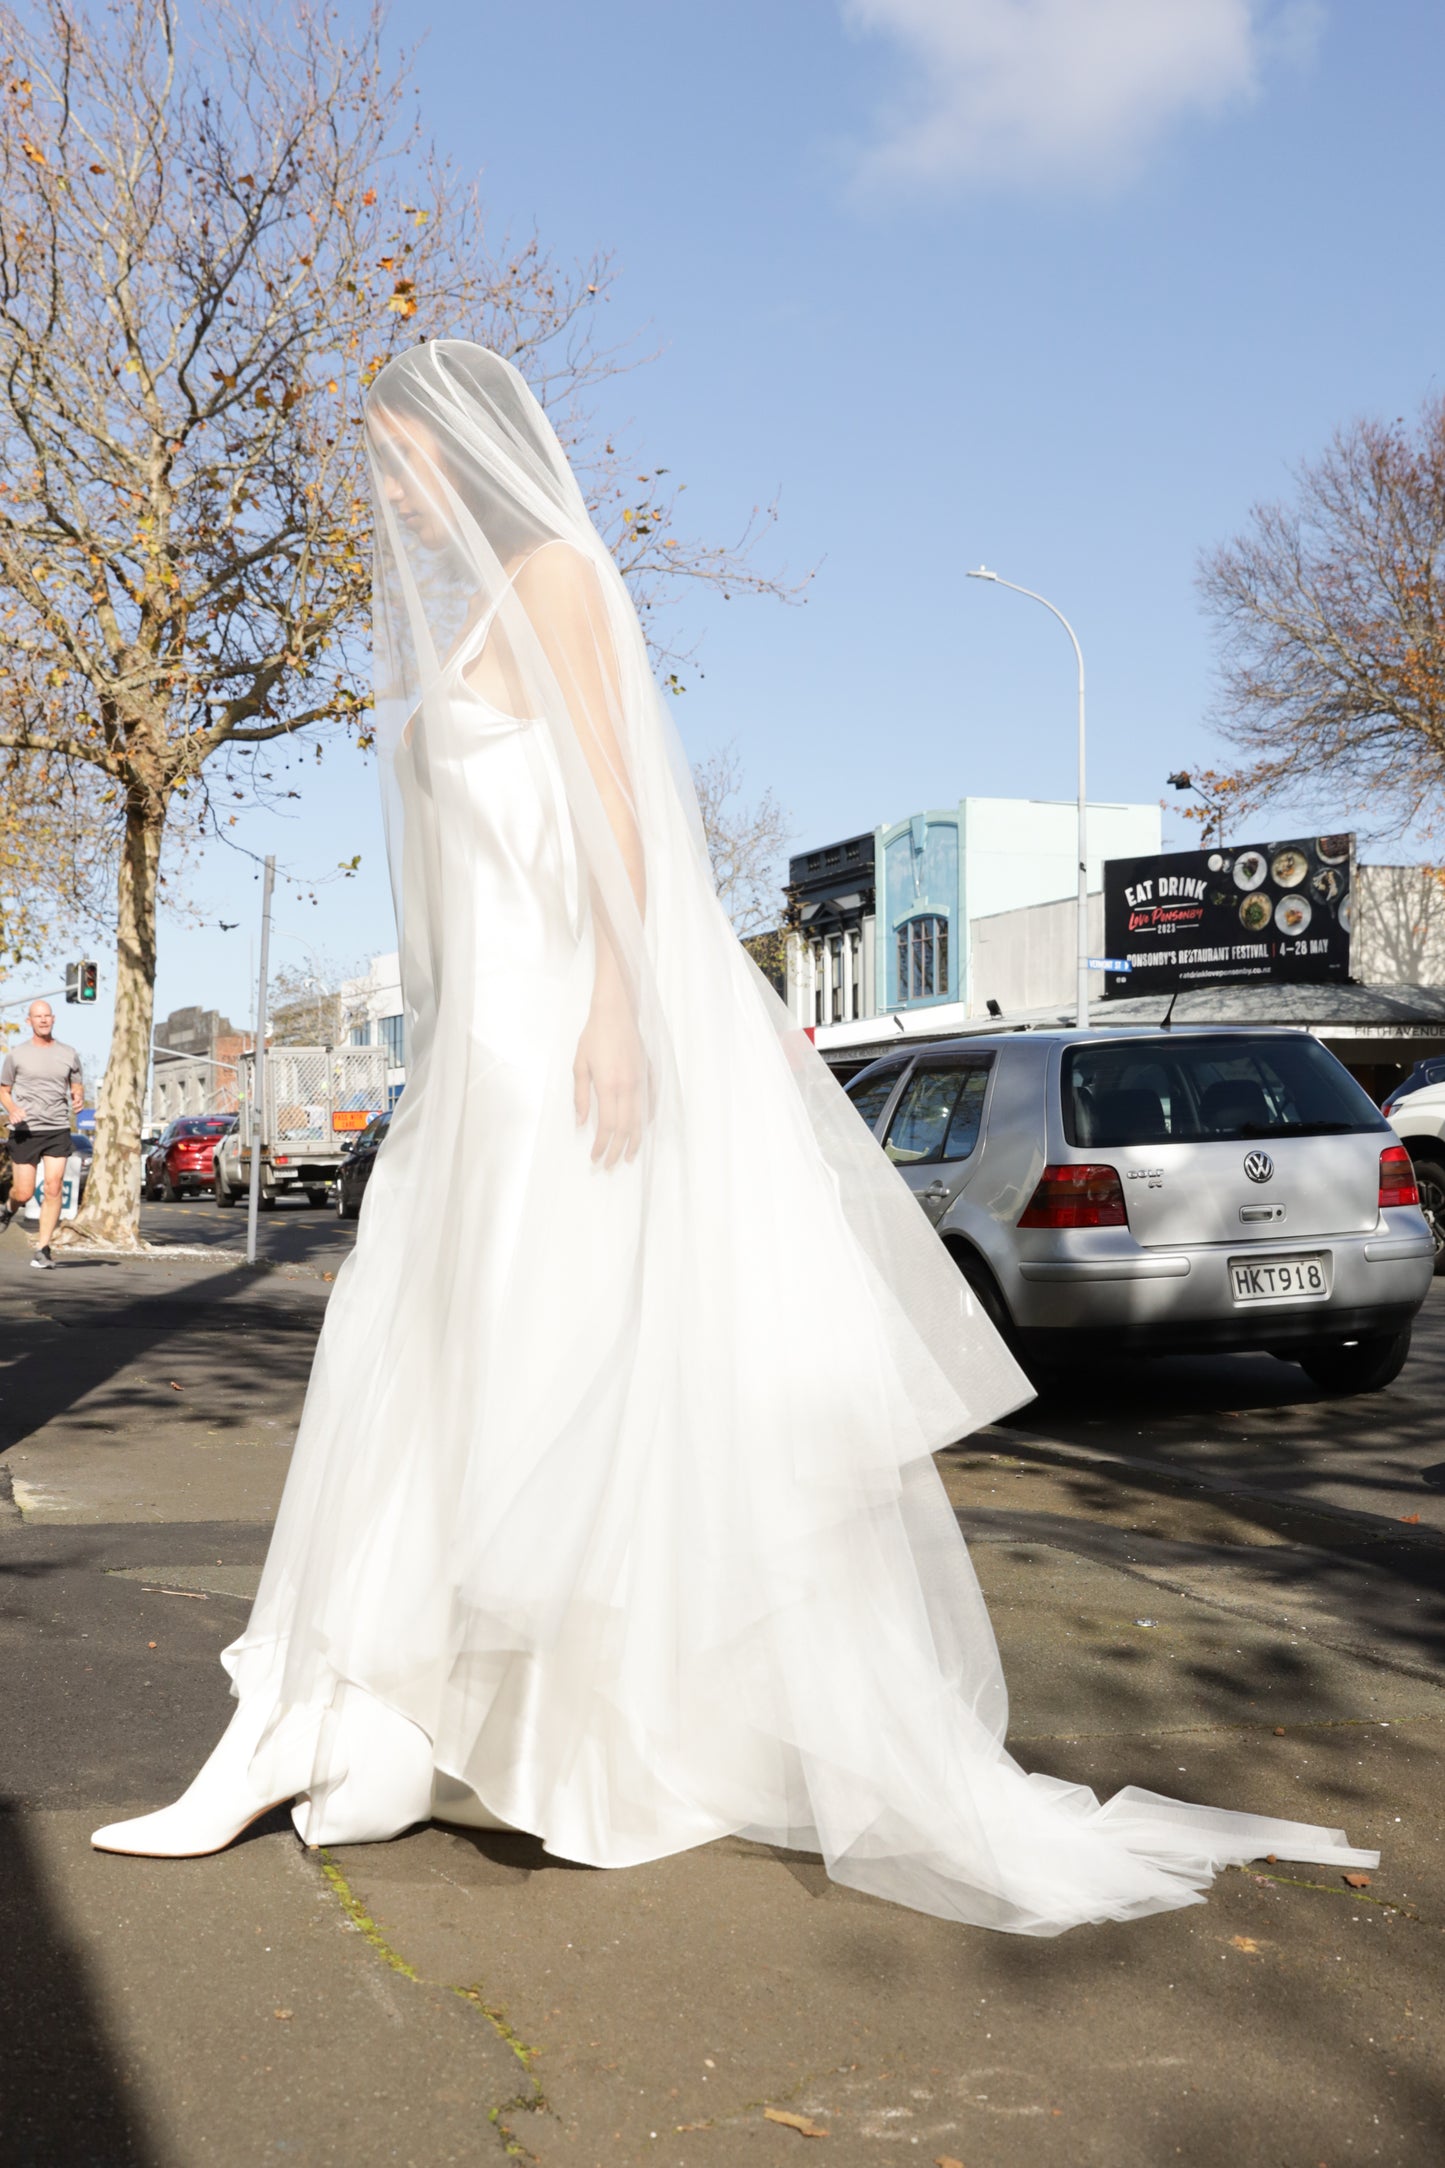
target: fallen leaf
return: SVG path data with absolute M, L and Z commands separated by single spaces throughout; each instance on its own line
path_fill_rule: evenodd
M 294 2013 L 288 2008 L 277 2008 L 273 2010 L 273 2017 L 278 2020 L 287 2021 L 291 2020 Z
M 1278 1864 L 1278 1855 L 1271 1853 L 1266 1855 L 1267 1864 Z
M 1258 1952 L 1262 1945 L 1255 1939 L 1247 1936 L 1236 1935 L 1231 1938 L 1231 1946 L 1243 1952 L 1252 1954 Z
M 964 2164 L 954 2156 L 935 2156 L 934 2168 L 964 2168 Z
M 1421 1518 L 1420 1514 L 1418 1512 L 1397 1517 L 1401 1523 L 1405 1525 L 1419 1525 Z
M 1286 1736 L 1285 1727 L 1281 1726 L 1274 1727 L 1274 1735 L 1278 1737 Z
M 1356 1889 L 1365 1889 L 1371 1886 L 1371 1877 L 1368 1873 L 1352 1872 L 1344 1874 L 1342 1879 L 1347 1886 Z
M 152 1640 L 147 1645 L 149 1650 L 155 1650 L 157 1647 L 157 1643 Z
M 169 1381 L 171 1389 L 179 1392 L 184 1389 L 182 1385 L 175 1380 Z
M 806 2116 L 769 2107 L 764 2110 L 764 2118 L 795 2130 L 806 2137 L 823 2139 L 830 2133 Z

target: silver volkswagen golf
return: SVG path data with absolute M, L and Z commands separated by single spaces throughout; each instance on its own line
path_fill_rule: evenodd
M 1303 1031 L 1180 1029 L 1017 1032 L 915 1047 L 875 1062 L 851 1081 L 848 1093 L 1025 1365 L 1041 1370 L 1083 1355 L 1257 1349 L 1297 1362 L 1320 1386 L 1343 1392 L 1379 1389 L 1397 1376 L 1408 1354 L 1412 1322 L 1431 1284 L 1435 1245 L 1422 1215 L 1410 1157 L 1378 1109 L 1333 1056 Z

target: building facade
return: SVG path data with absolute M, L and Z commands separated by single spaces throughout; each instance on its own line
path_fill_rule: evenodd
M 1170 1009 L 1174 1022 L 1242 1027 L 1264 1025 L 1307 1029 L 1331 1050 L 1378 1100 L 1419 1060 L 1445 1056 L 1445 879 L 1430 865 L 1355 865 L 1352 889 L 1354 909 L 1349 982 L 1263 982 L 1182 988 Z M 813 1033 L 819 1050 L 844 1079 L 904 1039 L 963 1036 L 989 1029 L 992 1021 L 1011 1028 L 1072 1022 L 1076 1003 L 1077 914 L 1074 897 L 996 911 L 972 920 L 968 937 L 975 995 L 969 1014 L 960 1006 L 895 1010 L 892 1017 L 833 1023 Z M 1090 976 L 1093 1025 L 1144 1029 L 1157 1025 L 1168 1003 L 1163 995 L 1105 999 L 1103 973 Z M 1103 951 L 1103 897 L 1089 896 L 1090 953 Z
M 386 1048 L 388 1105 L 394 1105 L 405 1083 L 407 1051 L 404 1014 L 400 983 L 398 953 L 392 952 L 372 957 L 366 974 L 341 982 L 340 1001 L 346 1037 L 353 1046 L 381 1045 Z
M 237 1029 L 216 1010 L 193 1005 L 172 1011 L 152 1027 L 152 1066 L 147 1129 L 160 1129 L 182 1114 L 233 1113 L 237 1110 L 237 1080 L 239 1056 L 253 1047 L 253 1033 Z
M 789 948 L 787 1002 L 798 1024 L 813 1028 L 855 1025 L 873 1016 L 936 1009 L 939 1022 L 980 1012 L 994 989 L 981 987 L 973 950 L 972 925 L 993 914 L 1073 897 L 1077 880 L 1077 814 L 1073 802 L 966 798 L 956 806 L 924 812 L 791 859 L 788 887 L 795 917 Z M 1160 848 L 1160 807 L 1101 803 L 1088 808 L 1089 887 L 1100 887 L 1106 858 L 1153 853 Z

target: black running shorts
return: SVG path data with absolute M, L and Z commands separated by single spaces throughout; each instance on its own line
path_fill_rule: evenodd
M 31 1130 L 19 1137 L 12 1128 L 9 1140 L 11 1164 L 37 1165 L 44 1159 L 68 1159 L 71 1147 L 69 1129 L 41 1131 Z

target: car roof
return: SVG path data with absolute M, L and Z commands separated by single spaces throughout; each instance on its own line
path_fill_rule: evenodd
M 1006 1045 L 1020 1043 L 1076 1046 L 1092 1042 L 1109 1043 L 1163 1039 L 1233 1039 L 1256 1036 L 1310 1038 L 1312 1034 L 1297 1026 L 1179 1024 L 1167 1026 L 1157 1023 L 1110 1026 L 1032 1028 L 1025 1026 L 931 1040 L 909 1038 L 872 1056 L 867 1068 L 886 1061 L 919 1056 L 965 1055 L 982 1051 L 995 1051 Z M 829 1047 L 828 1052 L 837 1056 L 846 1050 Z

